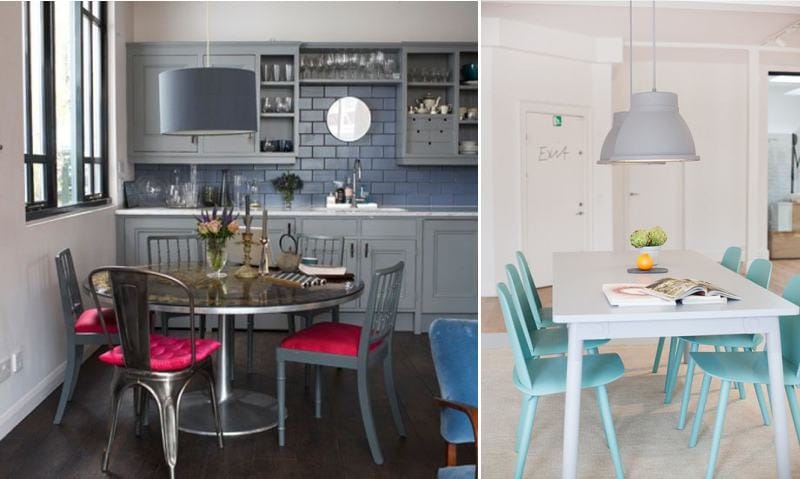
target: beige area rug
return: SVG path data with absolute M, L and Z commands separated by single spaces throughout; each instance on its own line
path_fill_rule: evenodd
M 694 379 L 686 430 L 676 430 L 685 365 L 681 369 L 673 404 L 663 405 L 663 388 L 666 371 L 666 356 L 657 375 L 650 372 L 656 343 L 655 339 L 652 345 L 607 345 L 600 352 L 618 352 L 627 368 L 624 376 L 607 387 L 626 478 L 704 478 L 718 401 L 719 381 L 713 380 L 697 448 L 689 449 L 688 442 L 702 378 L 698 368 Z M 521 396 L 511 382 L 513 359 L 509 348 L 482 350 L 481 399 L 481 469 L 483 478 L 513 478 L 516 461 L 514 446 Z M 771 478 L 776 476 L 772 427 L 763 426 L 753 388 L 748 386 L 746 399 L 740 400 L 734 388 L 731 392 L 715 478 Z M 560 478 L 563 434 L 563 394 L 542 397 L 539 402 L 531 444 L 528 450 L 524 478 Z M 581 423 L 578 473 L 580 478 L 613 478 L 614 474 L 610 455 L 604 441 L 596 398 L 593 390 L 584 390 L 581 400 Z M 793 477 L 800 477 L 800 450 L 790 418 L 788 426 Z M 779 392 L 785 401 L 785 391 Z

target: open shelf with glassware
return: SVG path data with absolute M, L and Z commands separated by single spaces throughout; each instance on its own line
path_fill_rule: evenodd
M 301 50 L 299 66 L 300 70 L 300 80 L 302 84 L 397 84 L 401 83 L 400 64 L 400 49 L 398 45 L 342 44 L 305 44 Z
M 263 53 L 259 56 L 260 61 L 259 116 L 259 131 L 258 154 L 264 158 L 275 159 L 283 159 L 288 163 L 294 162 L 297 150 L 298 126 L 297 103 L 298 93 L 298 62 L 299 50 L 295 49 L 290 52 L 279 51 Z

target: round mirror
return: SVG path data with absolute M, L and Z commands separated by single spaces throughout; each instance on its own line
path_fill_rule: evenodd
M 335 101 L 328 110 L 326 119 L 328 128 L 333 136 L 342 141 L 351 142 L 356 141 L 363 137 L 369 129 L 371 124 L 371 113 L 369 108 L 364 101 L 355 97 L 342 97 Z

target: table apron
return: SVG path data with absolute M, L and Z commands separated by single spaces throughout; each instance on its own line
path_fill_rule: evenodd
M 698 335 L 747 334 L 779 332 L 778 317 L 741 317 L 743 318 L 703 319 L 685 319 L 642 321 L 616 321 L 567 323 L 571 335 L 576 334 L 583 340 L 664 337 Z

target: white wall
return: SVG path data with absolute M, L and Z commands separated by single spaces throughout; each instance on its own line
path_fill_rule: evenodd
M 212 41 L 260 41 L 273 40 L 315 42 L 351 41 L 356 42 L 445 41 L 478 42 L 478 2 L 389 2 L 209 2 L 210 32 Z M 135 17 L 134 41 L 205 41 L 205 2 L 136 2 L 134 7 Z
M 114 205 L 84 213 L 26 224 L 23 203 L 23 158 L 21 14 L 20 2 L 0 3 L 0 95 L 0 144 L 4 145 L 0 153 L 0 217 L 4 219 L 0 249 L 0 359 L 20 350 L 24 353 L 24 369 L 0 385 L 0 439 L 62 382 L 65 359 L 65 336 L 54 263 L 54 255 L 63 248 L 71 247 L 79 277 L 83 277 L 90 269 L 105 264 L 113 264 L 115 257 Z M 112 135 L 112 171 L 116 162 L 115 139 Z M 110 11 L 120 10 L 123 18 L 128 7 L 117 4 Z M 121 31 L 122 39 L 130 35 Z M 121 57 L 124 64 L 124 50 Z
M 495 283 L 505 280 L 504 265 L 513 261 L 513 253 L 522 247 L 521 158 L 522 133 L 519 119 L 523 102 L 532 102 L 578 106 L 590 110 L 591 140 L 586 157 L 591 174 L 591 198 L 588 206 L 592 211 L 592 249 L 607 250 L 612 248 L 611 168 L 593 165 L 611 122 L 611 93 L 612 63 L 621 60 L 621 42 L 594 39 L 580 35 L 549 30 L 503 19 L 483 17 L 481 59 L 483 71 L 481 101 L 482 134 L 481 139 L 481 295 L 496 296 Z

